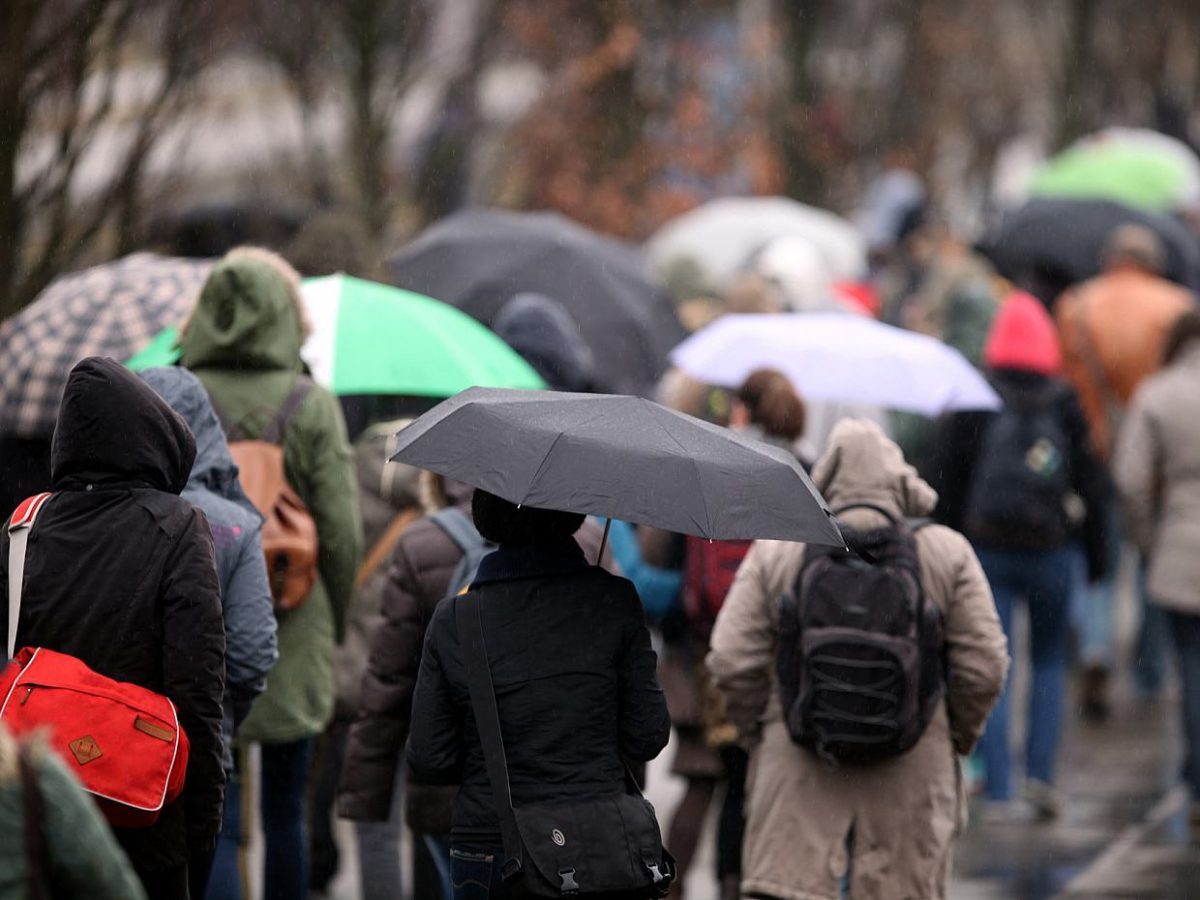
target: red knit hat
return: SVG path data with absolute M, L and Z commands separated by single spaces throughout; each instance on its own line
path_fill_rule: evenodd
M 1062 358 L 1058 334 L 1054 322 L 1041 302 L 1029 294 L 1017 291 L 1010 294 L 1001 307 L 991 327 L 984 350 L 984 363 L 992 369 L 1014 369 L 1030 371 L 1049 376 L 1061 374 Z

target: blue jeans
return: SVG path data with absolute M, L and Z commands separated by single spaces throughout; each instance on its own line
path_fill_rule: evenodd
M 308 887 L 308 867 L 305 804 L 305 795 L 315 740 L 306 737 L 298 742 L 261 745 L 262 780 L 260 806 L 265 843 L 264 900 L 293 900 L 307 896 Z M 238 851 L 246 843 L 242 823 L 242 778 L 235 774 L 226 791 L 224 820 L 207 894 L 208 900 L 241 900 L 242 889 L 238 868 Z
M 1025 768 L 1027 777 L 1049 783 L 1053 781 L 1054 765 L 1061 734 L 1071 596 L 1078 550 L 1070 546 L 1047 551 L 1014 551 L 980 547 L 976 550 L 992 589 L 999 617 L 1013 653 L 1013 612 L 1017 598 L 1023 598 L 1029 607 L 1032 680 L 1029 702 Z M 979 748 L 986 768 L 986 797 L 1002 802 L 1012 798 L 1012 766 L 1009 722 L 1011 674 L 989 720 Z
M 1185 747 L 1183 769 L 1183 778 L 1190 790 L 1193 799 L 1200 799 L 1200 616 L 1160 610 L 1168 623 L 1178 657 L 1181 686 L 1181 702 Z
M 508 900 L 512 895 L 508 886 L 502 881 L 501 874 L 503 855 L 501 851 L 481 852 L 451 846 L 450 853 L 453 900 Z

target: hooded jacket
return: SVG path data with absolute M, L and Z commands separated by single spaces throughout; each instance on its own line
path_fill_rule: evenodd
M 226 636 L 226 678 L 224 732 L 226 770 L 232 767 L 231 742 L 236 728 L 246 716 L 254 699 L 266 689 L 267 677 L 278 656 L 275 619 L 261 542 L 262 518 L 242 490 L 223 430 L 201 382 L 191 373 L 181 368 L 152 368 L 140 376 L 186 421 L 196 441 L 197 455 L 182 497 L 205 513 L 213 535 L 221 593 Z
M 847 836 L 854 831 L 850 894 L 856 898 L 939 898 L 945 896 L 952 840 L 964 823 L 966 808 L 956 755 L 970 753 L 1003 686 L 1008 664 L 1006 642 L 985 576 L 966 538 L 947 528 L 933 524 L 917 531 L 922 586 L 943 613 L 947 680 L 946 697 L 916 745 L 905 754 L 870 766 L 832 768 L 814 753 L 793 743 L 783 719 L 774 672 L 779 623 L 779 597 L 793 587 L 804 559 L 805 545 L 771 541 L 755 542 L 717 618 L 707 665 L 726 701 L 728 714 L 752 748 L 747 787 L 742 893 L 798 900 L 841 897 L 840 880 L 847 867 Z M 900 517 L 928 517 L 937 495 L 904 460 L 901 451 L 872 423 L 850 419 L 835 426 L 828 450 L 815 467 L 813 480 L 833 509 L 860 502 L 877 505 Z M 878 512 L 849 510 L 843 517 L 854 528 L 877 527 L 884 519 Z
M 100 674 L 162 693 L 175 703 L 191 749 L 183 796 L 165 809 L 153 828 L 117 830 L 118 837 L 139 871 L 165 869 L 185 863 L 189 852 L 212 847 L 219 827 L 224 780 L 221 739 L 225 643 L 212 534 L 203 514 L 179 496 L 186 485 L 197 450 L 188 426 L 150 387 L 112 360 L 92 358 L 80 362 L 69 375 L 52 443 L 53 497 L 42 509 L 27 545 L 22 602 L 16 646 L 40 646 L 75 656 Z M 0 596 L 7 614 L 8 530 L 0 539 Z
M 285 475 L 316 521 L 319 547 L 319 578 L 304 605 L 277 616 L 279 656 L 265 691 L 255 702 L 239 734 L 248 742 L 289 743 L 321 732 L 332 717 L 334 698 L 332 660 L 334 641 L 341 641 L 362 544 L 352 457 L 337 399 L 321 386 L 313 386 L 290 421 L 283 444 Z M 224 420 L 254 438 L 265 431 L 304 370 L 299 353 L 307 329 L 296 286 L 281 268 L 262 253 L 234 250 L 212 270 L 181 340 L 181 364 L 196 373 Z

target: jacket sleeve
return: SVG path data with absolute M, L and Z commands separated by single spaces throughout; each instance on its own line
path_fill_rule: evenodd
M 632 762 L 646 762 L 655 758 L 669 742 L 671 724 L 665 697 L 657 679 L 657 657 L 652 647 L 641 603 L 631 583 L 621 580 L 626 592 L 624 597 L 626 629 L 625 651 L 618 663 L 618 710 L 619 748 L 623 758 Z
M 438 639 L 437 618 L 426 634 L 413 701 L 413 724 L 408 745 L 407 760 L 415 782 L 425 784 L 455 784 L 460 783 L 464 760 L 463 721 L 462 712 L 455 702 L 443 668 Z M 450 613 L 453 604 L 447 603 L 437 616 L 444 616 Z M 440 634 L 447 634 L 449 629 L 443 628 Z
M 775 598 L 767 582 L 764 558 L 768 544 L 756 542 L 743 562 L 727 597 L 717 617 L 711 637 L 711 650 L 707 658 L 707 666 L 716 686 L 724 698 L 729 721 L 736 726 L 740 734 L 752 740 L 757 736 L 770 695 L 778 626 L 772 607 Z
M 36 764 L 38 787 L 42 803 L 42 822 L 48 879 L 54 885 L 56 896 L 87 897 L 91 900 L 145 900 L 145 892 L 107 824 L 101 817 L 94 803 L 67 771 L 61 761 L 51 753 L 41 754 Z
M 962 535 L 940 530 L 952 544 L 938 555 L 949 562 L 947 592 L 948 601 L 944 613 L 944 631 L 947 677 L 947 700 L 952 739 L 957 752 L 964 755 L 969 753 L 981 735 L 987 719 L 1004 685 L 1009 663 L 1006 637 L 999 621 L 990 587 L 973 549 Z
M 1135 396 L 1118 438 L 1113 461 L 1113 476 L 1122 501 L 1126 524 L 1131 538 L 1137 547 L 1147 554 L 1152 547 L 1159 499 L 1161 463 L 1163 448 L 1150 411 L 1147 407 L 1144 392 Z
M 202 513 L 195 511 L 190 523 L 174 544 L 166 561 L 162 597 L 164 640 L 162 663 L 165 694 L 177 705 L 180 721 L 190 742 L 190 755 L 182 801 L 185 805 L 188 845 L 196 853 L 212 848 L 220 827 L 224 780 L 222 761 L 222 701 L 225 665 L 225 636 L 211 531 Z
M 1096 453 L 1087 421 L 1077 395 L 1073 390 L 1065 388 L 1062 403 L 1062 416 L 1070 439 L 1072 456 L 1070 464 L 1074 489 L 1084 504 L 1085 516 L 1082 526 L 1082 536 L 1087 557 L 1089 580 L 1093 582 L 1102 578 L 1109 568 L 1108 511 L 1111 494 L 1108 476 Z
M 937 492 L 939 500 L 934 514 L 937 521 L 959 531 L 963 530 L 968 512 L 967 507 L 975 465 L 979 455 L 983 430 L 988 421 L 987 414 L 966 412 L 946 415 L 937 423 L 922 475 Z
M 255 698 L 265 690 L 268 674 L 278 658 L 277 627 L 262 548 L 260 527 L 243 536 L 238 549 L 238 557 L 228 583 L 224 587 L 224 615 L 226 634 L 226 672 L 229 692 L 233 702 L 235 727 L 243 720 Z
M 305 459 L 302 479 L 308 490 L 304 498 L 317 526 L 319 545 L 319 571 L 328 593 L 334 619 L 336 641 L 340 643 L 344 637 L 349 607 L 352 599 L 355 576 L 362 550 L 362 530 L 358 504 L 358 493 L 352 453 L 348 441 L 344 419 L 337 401 L 327 390 L 317 387 L 305 403 L 316 410 L 308 421 L 311 430 L 306 434 Z
M 371 636 L 369 657 L 362 684 L 360 708 L 350 731 L 338 797 L 339 815 L 354 820 L 381 821 L 388 818 L 396 770 L 412 719 L 413 696 L 418 676 L 426 627 L 415 566 L 402 539 L 393 555 L 382 597 L 382 621 Z

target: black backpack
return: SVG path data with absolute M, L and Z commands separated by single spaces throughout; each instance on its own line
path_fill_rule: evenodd
M 945 692 L 941 609 L 925 595 L 921 582 L 915 531 L 928 522 L 906 522 L 871 504 L 855 504 L 852 508 L 870 508 L 886 516 L 890 524 L 873 530 L 857 531 L 841 526 L 851 550 L 808 545 L 796 585 L 782 600 L 777 668 L 784 717 L 792 739 L 833 763 L 869 763 L 902 754 L 919 740 Z
M 1068 500 L 1071 493 L 1070 443 L 1060 413 L 1060 386 L 1053 384 L 1029 396 L 1008 392 L 1003 409 L 987 424 L 967 499 L 965 530 L 974 541 L 1004 549 L 1025 550 L 1047 550 L 1064 544 L 1070 535 Z

